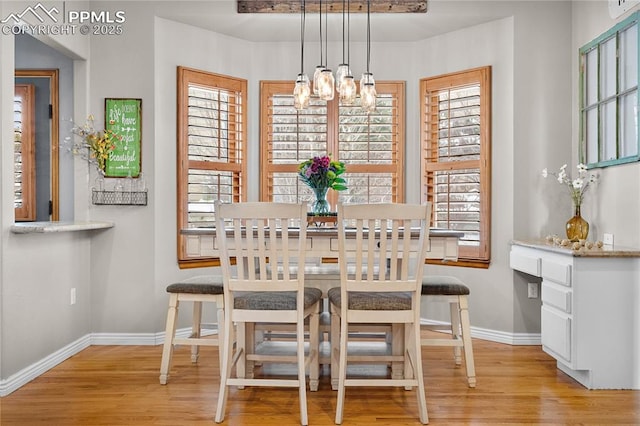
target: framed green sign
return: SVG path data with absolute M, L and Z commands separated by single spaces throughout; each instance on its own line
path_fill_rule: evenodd
M 142 99 L 110 98 L 105 98 L 105 129 L 113 130 L 120 138 L 115 142 L 115 148 L 110 154 L 106 162 L 105 176 L 110 177 L 138 177 L 141 171 Z

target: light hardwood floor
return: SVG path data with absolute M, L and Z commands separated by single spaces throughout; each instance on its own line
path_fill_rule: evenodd
M 215 347 L 202 348 L 199 364 L 191 365 L 188 347 L 176 348 L 168 386 L 160 385 L 158 379 L 162 346 L 92 346 L 4 398 L 0 399 L 0 425 L 212 425 L 218 390 L 218 353 Z M 464 368 L 454 368 L 448 348 L 424 348 L 423 356 L 430 425 L 564 424 L 640 425 L 640 391 L 588 390 L 555 368 L 554 360 L 543 352 L 539 346 L 512 346 L 474 339 L 477 385 L 475 389 L 467 388 Z M 414 391 L 388 388 L 353 389 L 347 389 L 344 425 L 419 425 Z M 291 389 L 247 388 L 243 390 L 231 389 L 224 425 L 296 425 L 299 420 L 297 391 Z M 333 425 L 336 393 L 331 391 L 328 377 L 322 376 L 319 392 L 308 392 L 310 425 Z

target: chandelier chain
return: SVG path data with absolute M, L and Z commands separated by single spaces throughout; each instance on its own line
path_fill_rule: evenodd
M 370 71 L 369 66 L 370 68 L 370 0 L 368 0 L 367 3 L 367 73 L 371 72 Z
M 301 0 L 302 13 L 301 30 L 301 69 L 300 73 L 303 74 L 304 72 L 304 41 L 306 25 L 306 0 Z

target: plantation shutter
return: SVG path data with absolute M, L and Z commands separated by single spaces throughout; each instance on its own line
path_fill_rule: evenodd
M 237 93 L 220 88 L 202 87 L 190 84 L 188 90 L 188 158 L 189 162 L 188 181 L 188 227 L 212 224 L 215 220 L 213 213 L 213 202 L 217 200 L 225 202 L 238 202 L 241 196 L 239 182 L 242 170 L 241 100 Z
M 383 83 L 376 83 L 378 94 L 375 111 L 369 114 L 365 113 L 359 106 L 359 98 L 354 106 L 340 106 L 338 131 L 339 145 L 339 160 L 348 164 L 345 178 L 348 183 L 348 189 L 340 193 L 340 201 L 344 203 L 385 203 L 398 202 L 404 199 L 403 183 L 401 179 L 404 147 L 404 116 L 403 105 L 404 83 Z
M 293 82 L 262 82 L 261 89 L 262 105 L 266 106 L 262 111 L 262 140 L 268 143 L 261 143 L 263 171 L 261 177 L 263 199 L 272 201 L 294 203 L 311 201 L 312 192 L 298 177 L 298 167 L 301 162 L 313 157 L 325 155 L 329 151 L 327 134 L 328 124 L 328 112 L 327 103 L 315 97 L 311 98 L 308 108 L 301 111 L 295 110 L 292 93 Z
M 298 112 L 293 105 L 293 82 L 278 82 L 262 81 L 261 86 L 261 199 L 288 202 L 309 202 L 312 198 L 312 191 L 297 177 L 299 163 L 315 156 L 330 155 L 334 159 L 345 162 L 347 170 L 344 176 L 348 187 L 346 191 L 329 191 L 329 201 L 334 206 L 338 201 L 346 203 L 376 202 L 399 202 L 404 199 L 402 176 L 404 145 L 404 82 L 377 83 L 378 98 L 376 111 L 370 114 L 364 113 L 357 102 L 354 106 L 340 106 L 337 98 L 327 103 L 312 96 L 309 108 Z
M 433 203 L 434 209 L 433 223 L 435 227 L 461 231 L 465 234 L 460 241 L 460 258 L 484 262 L 489 261 L 489 209 L 490 205 L 489 174 L 489 122 L 490 91 L 488 87 L 489 67 L 460 73 L 421 80 L 423 120 L 423 142 L 424 152 L 422 184 L 425 189 L 424 199 Z
M 34 125 L 35 113 L 35 87 L 31 84 L 15 84 L 14 109 L 14 204 L 16 221 L 32 221 L 36 219 L 35 167 L 35 129 Z
M 178 230 L 188 228 L 213 226 L 215 222 L 214 202 L 218 200 L 225 202 L 241 202 L 245 197 L 246 163 L 245 159 L 246 139 L 246 81 L 234 78 L 179 67 L 178 149 L 179 167 L 179 178 L 178 189 L 180 202 Z

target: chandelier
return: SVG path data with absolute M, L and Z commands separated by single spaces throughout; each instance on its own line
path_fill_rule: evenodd
M 296 109 L 301 110 L 308 107 L 311 93 L 322 100 L 331 101 L 337 91 L 341 105 L 353 105 L 357 97 L 357 88 L 350 66 L 350 0 L 342 0 L 342 62 L 338 66 L 335 78 L 331 70 L 326 66 L 328 57 L 328 6 L 325 5 L 324 35 L 322 18 L 323 12 L 323 1 L 319 0 L 319 30 L 320 52 L 320 64 L 316 66 L 311 85 L 308 77 L 304 72 L 304 42 L 306 19 L 306 0 L 301 0 L 301 67 L 300 72 L 297 76 L 294 91 L 294 105 Z M 362 109 L 368 113 L 375 111 L 377 96 L 373 74 L 370 70 L 371 42 L 371 26 L 370 22 L 371 6 L 371 0 L 367 0 L 367 16 L 366 69 L 360 80 L 360 104 Z

